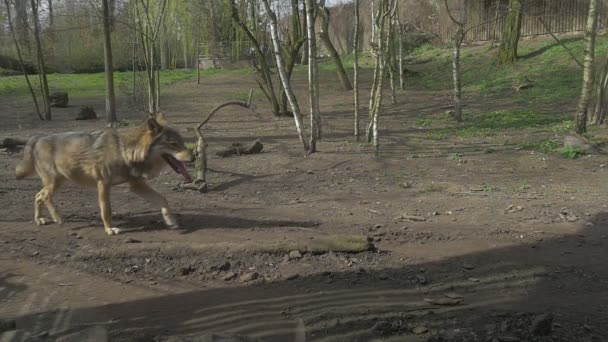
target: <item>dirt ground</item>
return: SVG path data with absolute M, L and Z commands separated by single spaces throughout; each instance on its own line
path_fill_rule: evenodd
M 506 142 L 550 134 L 532 129 L 506 132 L 493 137 L 463 140 L 426 140 L 429 129 L 416 124 L 417 119 L 444 111 L 450 93 L 409 90 L 398 93 L 399 104 L 388 106 L 381 119 L 382 156 L 374 158 L 369 147 L 352 141 L 351 94 L 340 92 L 333 75 L 324 75 L 321 103 L 325 127 L 319 153 L 303 158 L 291 118 L 274 118 L 258 95 L 256 114 L 229 107 L 207 125 L 211 154 L 209 161 L 210 192 L 203 194 L 178 189 L 179 178 L 168 171 L 150 183 L 180 212 L 181 231 L 163 229 L 160 214 L 122 186 L 114 188 L 112 199 L 118 226 L 127 230 L 123 235 L 107 237 L 102 229 L 94 190 L 67 185 L 58 193 L 57 204 L 67 223 L 38 227 L 33 222 L 33 198 L 39 187 L 39 179 L 14 181 L 14 168 L 22 154 L 4 150 L 0 157 L 0 319 L 16 319 L 17 330 L 0 333 L 0 341 L 221 341 L 210 334 L 240 335 L 267 341 L 293 341 L 305 331 L 306 341 L 608 341 L 608 211 L 605 155 L 590 155 L 575 161 L 519 149 Z M 164 90 L 162 110 L 190 141 L 194 141 L 193 126 L 214 106 L 256 86 L 252 75 L 216 75 L 197 86 L 195 82 L 182 82 Z M 102 97 L 94 99 L 76 99 L 70 108 L 55 110 L 55 121 L 47 123 L 26 119 L 30 110 L 26 102 L 3 100 L 1 136 L 25 137 L 39 131 L 91 130 L 105 126 L 102 121 L 73 121 L 75 109 L 86 103 L 103 112 Z M 374 249 L 357 254 L 331 253 L 284 253 L 261 251 L 259 246 L 300 243 L 335 235 L 361 235 L 373 240 Z M 264 145 L 263 154 L 219 159 L 213 153 L 235 142 L 248 142 L 259 137 Z M 467 110 L 481 111 L 509 105 L 508 97 L 477 100 L 471 96 Z M 296 74 L 295 85 L 305 91 L 305 74 Z M 136 121 L 139 117 L 122 109 L 118 116 Z M 299 102 L 306 104 L 303 91 Z

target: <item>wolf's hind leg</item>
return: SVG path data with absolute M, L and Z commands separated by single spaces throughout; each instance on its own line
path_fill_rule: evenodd
M 153 189 L 148 186 L 143 180 L 131 180 L 129 183 L 131 191 L 138 195 L 149 202 L 155 207 L 161 209 L 162 215 L 166 225 L 170 228 L 173 229 L 179 228 L 179 224 L 173 215 L 169 207 L 166 199 L 160 194 Z
M 47 179 L 43 179 L 44 186 L 37 194 L 35 197 L 35 214 L 34 220 L 37 225 L 45 225 L 51 223 L 48 219 L 41 217 L 41 213 L 42 203 L 46 206 L 49 213 L 51 215 L 52 221 L 58 224 L 62 224 L 63 222 L 54 204 L 53 199 L 53 195 L 56 189 L 60 186 L 63 181 L 60 177 L 50 181 Z
M 63 182 L 63 178 L 55 178 L 54 181 L 46 186 L 46 197 L 44 202 L 54 222 L 58 224 L 62 224 L 63 222 L 61 217 L 57 210 L 53 201 L 53 196 L 55 191 L 60 187 Z

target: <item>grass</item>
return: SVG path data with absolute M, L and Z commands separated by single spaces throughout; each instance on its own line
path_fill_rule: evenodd
M 463 93 L 476 93 L 481 97 L 502 96 L 509 95 L 516 104 L 529 105 L 557 105 L 569 102 L 579 94 L 582 81 L 582 74 L 581 69 L 563 47 L 548 39 L 525 41 L 520 42 L 520 59 L 515 63 L 508 65 L 497 65 L 494 59 L 495 49 L 489 49 L 485 46 L 463 48 L 462 67 Z M 424 71 L 410 77 L 407 83 L 412 88 L 431 90 L 452 90 L 451 67 L 451 57 L 449 49 L 441 48 L 436 48 L 426 45 L 415 50 L 415 55 L 418 60 L 431 60 L 431 67 L 426 66 Z M 564 44 L 572 51 L 580 62 L 583 58 L 584 43 L 581 37 L 563 39 Z M 599 36 L 595 53 L 599 56 L 604 56 L 608 54 L 608 36 Z M 513 86 L 523 82 L 525 77 L 533 81 L 534 87 L 516 93 Z
M 529 150 L 538 150 L 546 154 L 548 154 L 556 150 L 562 144 L 557 140 L 553 139 L 550 139 L 537 142 L 522 142 L 518 144 L 518 148 Z
M 581 148 L 574 146 L 568 146 L 560 149 L 559 154 L 561 156 L 564 158 L 569 159 L 576 159 L 584 154 L 584 152 Z
M 554 130 L 562 130 L 571 127 L 572 121 L 567 117 L 561 115 L 541 113 L 525 110 L 504 110 L 485 113 L 467 114 L 461 127 L 446 127 L 437 129 L 432 131 L 427 134 L 427 138 L 433 140 L 441 140 L 451 138 L 467 139 L 494 136 L 500 131 L 509 130 L 518 130 L 536 127 L 545 127 Z
M 56 73 L 48 75 L 48 79 L 50 91 L 66 91 L 72 98 L 76 97 L 97 96 L 104 94 L 105 86 L 104 73 L 76 74 L 61 74 Z M 9 96 L 24 97 L 29 96 L 29 91 L 23 76 L 10 76 L 0 77 L 0 96 Z M 163 70 L 160 77 L 161 87 L 170 85 L 180 81 L 194 79 L 197 75 L 196 70 Z M 250 69 L 237 69 L 233 70 L 217 69 L 210 69 L 208 70 L 201 70 L 201 76 L 206 77 L 218 74 L 240 74 L 254 72 Z M 133 75 L 133 72 L 115 72 L 114 77 L 117 90 L 121 84 L 131 84 Z M 38 78 L 35 74 L 29 78 L 34 84 L 35 89 L 38 89 Z

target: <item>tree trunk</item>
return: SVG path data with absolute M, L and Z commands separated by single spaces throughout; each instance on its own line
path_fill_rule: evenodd
M 405 85 L 403 59 L 403 28 L 400 22 L 400 20 L 398 20 L 398 37 L 399 59 L 398 65 L 399 71 L 399 75 L 400 89 L 404 91 Z
M 110 127 L 112 127 L 116 121 L 116 107 L 114 83 L 113 70 L 113 58 L 112 54 L 110 18 L 108 0 L 102 0 L 103 24 L 104 46 L 104 62 L 105 72 L 106 94 L 106 119 Z
M 597 81 L 597 86 L 596 93 L 597 91 L 596 101 L 596 105 L 591 123 L 599 126 L 605 124 L 606 114 L 606 99 L 608 88 L 608 60 L 604 63 L 604 67 L 602 73 L 597 75 L 601 78 Z
M 306 17 L 307 21 L 308 51 L 308 66 L 309 92 L 311 123 L 311 128 L 310 145 L 309 149 L 310 153 L 316 152 L 316 144 L 320 134 L 320 122 L 319 93 L 318 66 L 316 56 L 317 56 L 316 45 L 315 22 L 314 17 L 315 5 L 316 5 L 314 0 L 306 0 L 306 9 L 307 13 Z
M 19 44 L 16 32 L 12 21 L 12 17 L 11 13 L 9 0 L 4 0 L 7 10 L 7 16 L 9 27 L 15 48 L 24 76 L 32 97 L 35 107 L 37 116 L 41 120 L 45 120 L 41 113 L 36 95 L 28 75 Z
M 301 59 L 301 60 L 300 64 L 305 65 L 307 65 L 309 57 L 308 56 L 308 48 L 307 50 L 306 48 L 302 50 Z M 302 14 L 304 23 L 308 23 L 307 15 L 306 0 L 304 2 L 304 6 Z M 308 39 L 307 38 L 307 31 L 305 31 L 304 36 L 304 38 Z
M 232 19 L 246 35 L 255 48 L 259 67 L 256 68 L 263 81 L 257 81 L 260 88 L 271 105 L 273 115 L 280 116 L 281 114 L 279 99 L 276 94 L 273 83 L 269 64 L 258 40 L 253 33 L 241 19 L 235 1 L 232 0 L 231 5 L 232 15 Z M 252 10 L 251 17 L 252 15 L 252 20 L 255 24 L 255 11 Z M 254 7 L 252 1 L 252 7 Z
M 461 46 L 464 35 L 463 29 L 464 28 L 460 27 L 454 37 L 453 48 L 453 74 L 454 96 L 454 119 L 458 122 L 462 122 L 462 92 L 461 69 L 460 59 L 461 51 Z
M 355 110 L 354 114 L 355 118 L 354 127 L 354 134 L 356 141 L 360 141 L 360 125 L 359 108 L 360 104 L 359 93 L 359 60 L 358 62 L 359 54 L 359 27 L 360 21 L 359 0 L 354 0 L 355 20 L 353 49 L 354 51 L 353 79 L 354 93 L 354 102 Z
M 282 58 L 278 29 L 277 19 L 275 13 L 272 11 L 268 0 L 263 0 L 263 4 L 270 19 L 271 40 L 272 40 L 277 68 L 282 84 L 292 109 L 297 132 L 300 140 L 306 152 L 309 153 L 309 146 L 304 134 L 304 127 L 300 110 L 299 105 L 291 87 L 289 80 L 286 75 L 284 65 Z
M 510 9 L 505 21 L 501 43 L 498 51 L 497 60 L 501 64 L 514 62 L 517 58 L 518 46 L 520 35 L 522 20 L 522 4 L 524 0 L 510 0 Z
M 53 4 L 53 0 L 48 0 L 48 6 L 49 24 L 49 25 L 52 31 L 54 27 L 54 23 Z
M 342 86 L 343 90 L 348 91 L 352 90 L 352 86 L 343 65 L 339 54 L 332 43 L 329 36 L 329 26 L 330 14 L 329 10 L 325 7 L 319 8 L 321 15 L 322 23 L 321 30 L 319 36 L 323 42 L 335 63 L 336 65 L 336 72 Z
M 31 55 L 31 46 L 29 38 L 29 30 L 27 8 L 27 2 L 23 0 L 19 0 L 14 2 L 15 10 L 15 26 L 17 33 L 18 37 L 18 41 L 25 47 L 27 53 Z
M 588 109 L 591 97 L 594 70 L 595 50 L 595 45 L 597 30 L 598 13 L 597 8 L 598 0 L 590 0 L 589 11 L 585 36 L 584 68 L 583 75 L 583 83 L 576 114 L 576 133 L 580 135 L 586 133 L 587 128 L 586 125 L 588 117 Z
M 42 47 L 40 39 L 40 29 L 39 20 L 38 5 L 37 0 L 31 0 L 31 4 L 34 26 L 34 36 L 36 43 L 38 65 L 39 67 L 39 75 L 41 82 L 41 88 L 42 92 L 45 115 L 45 120 L 52 120 L 52 116 L 49 95 L 49 90 L 44 57 L 44 53 Z
M 461 97 L 462 90 L 460 57 L 461 53 L 461 46 L 465 38 L 466 33 L 465 28 L 465 21 L 467 17 L 467 13 L 466 10 L 469 2 L 465 0 L 464 5 L 465 10 L 460 16 L 465 19 L 458 20 L 454 17 L 448 5 L 448 1 L 444 0 L 444 5 L 450 19 L 457 27 L 457 31 L 453 37 L 453 58 L 452 62 L 453 72 L 454 111 L 453 116 L 457 122 L 462 122 L 462 95 Z

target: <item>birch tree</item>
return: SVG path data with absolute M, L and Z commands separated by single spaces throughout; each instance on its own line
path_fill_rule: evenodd
M 158 65 L 159 63 L 157 55 L 157 42 L 167 3 L 167 0 L 136 0 L 135 5 L 139 34 L 143 49 L 143 55 L 146 69 L 148 94 L 148 112 L 154 115 L 159 111 L 160 79 L 160 75 Z
M 575 129 L 577 134 L 584 134 L 587 130 L 588 110 L 591 97 L 593 79 L 595 55 L 595 45 L 597 32 L 598 12 L 597 10 L 598 0 L 590 0 L 588 17 L 585 35 L 584 67 L 583 72 L 583 81 L 581 93 L 578 103 L 576 115 L 576 122 Z
M 32 0 L 30 1 L 34 26 L 34 37 L 36 44 L 36 51 L 38 67 L 38 73 L 39 75 L 45 115 L 45 120 L 52 120 L 52 115 L 49 96 L 49 91 L 45 61 L 44 52 L 41 41 L 40 36 L 40 26 L 38 4 L 39 6 L 38 0 Z
M 379 154 L 379 116 L 382 109 L 383 91 L 383 87 L 385 75 L 386 57 L 389 36 L 385 31 L 385 27 L 386 19 L 394 14 L 396 8 L 397 0 L 379 0 L 378 8 L 374 16 L 374 21 L 377 43 L 372 45 L 373 52 L 375 55 L 375 63 L 372 87 L 370 95 L 369 118 L 366 137 L 368 142 L 372 142 L 376 156 Z
M 359 141 L 360 139 L 360 125 L 359 108 L 360 104 L 359 93 L 359 35 L 360 27 L 359 29 L 360 21 L 360 7 L 359 0 L 354 0 L 355 22 L 354 36 L 353 45 L 354 54 L 353 77 L 353 83 L 354 89 L 353 93 L 354 97 L 354 135 L 356 140 Z
M 306 16 L 306 23 L 308 42 L 308 67 L 309 89 L 310 112 L 311 126 L 310 145 L 309 149 L 310 153 L 316 152 L 316 145 L 317 141 L 320 137 L 320 120 L 319 97 L 318 62 L 317 62 L 316 55 L 317 57 L 314 13 L 316 5 L 314 0 L 305 0 Z
M 102 0 L 102 13 L 104 44 L 104 62 L 105 76 L 106 98 L 106 120 L 109 126 L 113 126 L 116 121 L 116 107 L 114 83 L 113 70 L 113 61 L 111 39 L 111 27 L 110 10 L 108 0 Z
M 281 46 L 279 38 L 277 18 L 275 13 L 272 10 L 269 1 L 271 0 L 262 0 L 264 6 L 267 14 L 270 20 L 270 25 L 271 37 L 278 72 L 288 100 L 292 109 L 293 115 L 298 136 L 306 153 L 310 153 L 310 147 L 305 137 L 304 130 L 304 126 L 299 105 L 290 84 L 290 81 L 287 77 L 285 70 L 285 66 L 281 52 Z
M 460 57 L 461 55 L 461 47 L 466 35 L 464 19 L 458 20 L 455 18 L 450 8 L 449 8 L 447 0 L 444 0 L 444 4 L 450 20 L 456 25 L 457 29 L 453 36 L 452 41 L 453 56 L 452 61 L 453 86 L 454 110 L 453 118 L 458 122 L 462 122 L 462 92 L 461 69 Z M 466 18 L 466 10 L 469 2 L 465 0 L 463 4 L 463 10 L 464 14 L 460 17 Z

